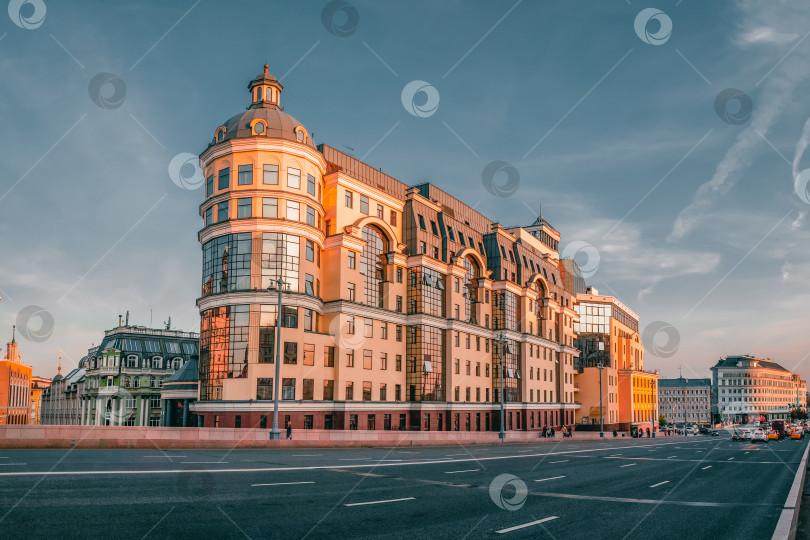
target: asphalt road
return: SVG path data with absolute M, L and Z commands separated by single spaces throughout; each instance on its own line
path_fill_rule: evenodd
M 357 538 L 633 538 L 771 538 L 807 442 L 787 440 L 756 445 L 700 435 L 686 438 L 629 439 L 478 446 L 348 449 L 220 450 L 0 450 L 0 529 L 3 538 L 42 537 L 89 538 Z

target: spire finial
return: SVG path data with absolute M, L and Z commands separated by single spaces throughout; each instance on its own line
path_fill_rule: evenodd
M 269 73 L 269 64 L 265 63 L 267 64 L 264 64 L 264 73 L 267 74 Z
M 61 375 L 61 362 L 62 352 L 63 351 L 59 350 L 58 365 L 58 374 Z
M 15 343 L 16 333 L 16 324 L 13 325 L 13 330 L 12 343 Z

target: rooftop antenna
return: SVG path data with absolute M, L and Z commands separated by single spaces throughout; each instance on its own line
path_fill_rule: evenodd
M 62 350 L 59 350 L 58 361 L 58 374 L 61 375 L 61 364 Z
M 125 326 L 129 326 L 129 310 L 126 311 Z
M 150 319 L 149 326 L 151 329 L 152 325 L 152 308 L 150 308 Z
M 119 316 L 118 327 L 121 327 L 122 323 L 122 315 L 120 314 L 119 313 L 118 318 Z
M 169 316 L 168 321 L 166 321 L 164 322 L 166 331 L 171 329 L 171 316 Z

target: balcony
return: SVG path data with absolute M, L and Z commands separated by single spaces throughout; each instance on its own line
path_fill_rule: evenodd
M 116 366 L 109 366 L 105 367 L 100 367 L 95 370 L 90 370 L 96 372 L 93 374 L 104 375 L 117 375 L 119 368 Z
M 105 386 L 107 387 L 102 387 L 98 388 L 98 395 L 117 395 L 119 390 L 119 386 Z

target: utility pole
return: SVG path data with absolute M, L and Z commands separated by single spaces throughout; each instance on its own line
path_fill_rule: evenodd
M 281 333 L 282 315 L 282 292 L 284 291 L 286 283 L 280 278 L 272 281 L 268 289 L 269 293 L 277 289 L 278 294 L 276 324 L 275 372 L 274 389 L 273 395 L 274 399 L 274 408 L 273 425 L 269 435 L 269 440 L 280 440 L 280 433 L 278 425 L 279 408 L 280 366 Z
M 604 421 L 603 408 L 602 385 L 602 371 L 604 368 L 604 366 L 600 360 L 597 365 L 599 372 L 599 379 L 600 401 L 600 437 L 604 439 Z
M 500 332 L 497 339 L 499 345 L 500 383 L 500 426 L 499 437 L 502 441 L 505 440 L 505 433 L 504 429 L 505 421 L 505 414 L 504 403 L 505 399 L 504 392 L 504 385 L 503 381 L 504 377 L 504 365 L 503 361 L 504 353 L 504 349 L 506 342 L 506 338 L 502 331 Z
M 683 435 L 687 437 L 687 432 L 686 430 L 687 426 L 686 422 L 687 418 L 686 411 L 686 385 L 685 380 L 682 376 L 682 366 L 679 366 L 679 374 L 683 385 L 682 388 L 683 410 L 684 426 Z

